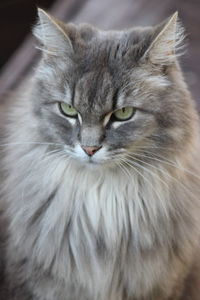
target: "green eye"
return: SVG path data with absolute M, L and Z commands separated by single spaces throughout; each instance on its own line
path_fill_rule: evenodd
M 59 105 L 59 107 L 62 113 L 67 116 L 70 117 L 75 117 L 79 114 L 78 113 L 74 107 L 70 105 L 63 102 L 60 102 Z
M 124 121 L 128 120 L 132 117 L 135 112 L 135 109 L 132 107 L 125 107 L 123 108 L 118 110 L 113 113 L 114 117 L 118 120 L 120 121 Z

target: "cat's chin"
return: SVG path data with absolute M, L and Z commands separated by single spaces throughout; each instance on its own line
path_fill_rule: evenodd
M 79 168 L 84 168 L 92 170 L 97 171 L 108 169 L 112 169 L 116 167 L 116 164 L 112 161 L 114 160 L 109 159 L 105 160 L 97 160 L 91 157 L 90 157 L 83 159 L 75 157 L 72 157 L 72 159 L 75 165 Z
M 87 158 L 89 159 L 83 160 L 79 159 L 79 163 L 80 163 L 85 167 L 92 169 L 99 169 L 108 165 L 109 163 L 106 161 L 98 161 L 91 158 Z
M 83 166 L 91 170 L 100 170 L 103 166 L 103 164 L 101 163 L 90 160 L 90 161 L 82 163 L 85 165 Z

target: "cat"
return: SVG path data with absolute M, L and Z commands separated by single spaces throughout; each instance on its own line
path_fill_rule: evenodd
M 177 13 L 157 26 L 140 28 L 133 28 L 121 31 L 103 31 L 86 24 L 64 24 L 39 8 L 39 19 L 33 31 L 38 40 L 42 56 L 33 76 L 24 83 L 15 94 L 1 105 L 1 180 L 0 187 L 2 230 L 4 234 L 1 257 L 3 276 L 0 299 L 7 300 L 179 300 L 199 300 L 199 260 L 200 208 L 199 119 L 196 108 L 183 78 L 178 59 L 183 39 L 183 30 L 177 19 Z

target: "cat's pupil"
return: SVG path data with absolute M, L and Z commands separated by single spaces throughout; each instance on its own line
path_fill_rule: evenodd
M 122 112 L 125 113 L 126 109 L 127 108 L 122 108 Z

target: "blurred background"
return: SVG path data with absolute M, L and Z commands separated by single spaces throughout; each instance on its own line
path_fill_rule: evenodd
M 2 97 L 17 86 L 21 81 L 32 69 L 35 62 L 38 58 L 39 53 L 34 47 L 35 42 L 30 33 L 37 17 L 37 6 L 47 10 L 55 16 L 66 22 L 88 22 L 103 29 L 119 29 L 142 25 L 154 25 L 166 18 L 176 11 L 179 11 L 179 16 L 186 29 L 186 36 L 187 47 L 186 53 L 181 60 L 181 65 L 184 70 L 186 79 L 189 85 L 193 95 L 196 100 L 200 112 L 200 0 L 103 0 L 0 0 L 0 97 Z

